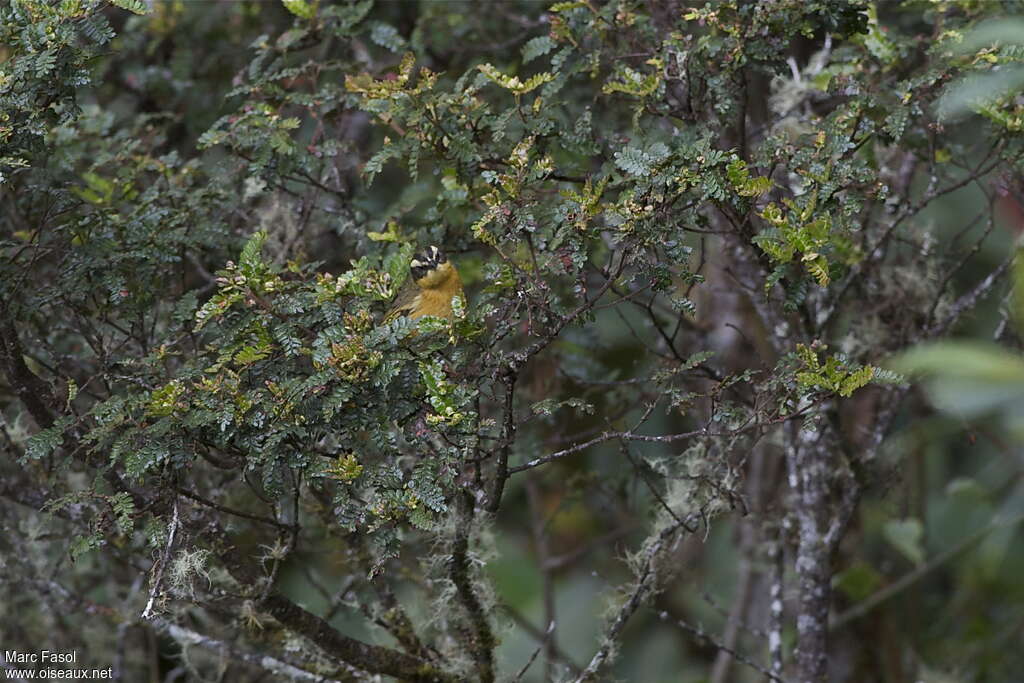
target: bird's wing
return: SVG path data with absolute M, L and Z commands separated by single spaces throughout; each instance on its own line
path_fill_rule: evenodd
M 418 304 L 420 296 L 420 289 L 410 276 L 405 282 L 395 297 L 390 308 L 384 318 L 384 322 L 389 322 L 401 316 L 409 314 Z

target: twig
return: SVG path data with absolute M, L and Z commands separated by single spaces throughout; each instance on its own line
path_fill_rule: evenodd
M 560 555 L 549 558 L 542 568 L 547 571 L 559 570 L 570 565 L 585 556 L 595 548 L 612 543 L 626 536 L 635 530 L 640 525 L 636 523 L 629 523 L 582 544 Z
M 520 681 L 540 653 L 542 649 L 547 649 L 550 639 L 551 634 L 554 632 L 555 623 L 553 620 L 549 625 L 541 644 L 535 649 L 528 660 L 518 673 L 514 681 Z
M 620 441 L 619 445 L 621 454 L 628 460 L 652 496 L 674 521 L 682 525 L 682 521 L 668 503 L 658 491 L 656 486 L 648 479 L 647 474 L 640 463 L 635 460 L 626 443 Z M 694 529 L 687 529 L 693 533 Z
M 993 333 L 992 339 L 997 343 L 1001 341 L 1006 332 L 1011 315 L 1013 292 L 1012 287 L 1003 297 L 1000 307 L 1000 317 L 996 327 Z
M 818 329 L 825 329 L 838 311 L 847 291 L 857 282 L 862 279 L 867 268 L 874 267 L 887 254 L 883 248 L 903 222 L 915 216 L 930 205 L 932 201 L 966 186 L 989 173 L 1000 163 L 999 159 L 985 166 L 993 151 L 999 150 L 992 150 L 967 177 L 939 190 L 929 187 L 925 197 L 898 216 L 888 225 L 873 245 L 865 249 L 866 258 L 851 269 L 842 282 L 837 284 L 835 295 L 831 297 L 831 302 L 826 310 L 819 315 L 820 324 Z
M 742 661 L 737 655 L 735 650 L 749 605 L 754 573 L 754 568 L 748 553 L 753 552 L 753 542 L 744 542 L 744 546 L 739 564 L 739 575 L 736 582 L 735 593 L 731 609 L 724 627 L 723 642 L 716 642 L 709 636 L 702 634 L 704 638 L 711 642 L 720 650 L 714 662 L 709 679 L 710 683 L 724 683 L 730 679 L 730 666 L 733 659 Z M 740 522 L 742 527 L 741 534 L 746 537 L 752 538 L 754 534 L 748 519 Z
M 614 252 L 610 255 L 611 260 L 607 269 L 606 280 L 593 297 L 588 297 L 577 308 L 567 315 L 560 318 L 554 329 L 526 350 L 512 355 L 508 365 L 511 371 L 516 372 L 532 357 L 541 351 L 554 341 L 565 327 L 593 308 L 596 304 L 613 285 L 615 281 L 621 274 L 625 266 L 626 260 L 625 253 L 620 257 L 618 266 L 613 274 L 610 266 L 615 256 Z
M 547 524 L 543 512 L 543 501 L 537 476 L 530 476 L 526 483 L 526 488 L 531 520 L 531 528 L 537 559 L 537 564 L 541 574 L 543 591 L 544 619 L 548 626 L 542 647 L 545 653 L 545 667 L 544 680 L 550 682 L 553 678 L 554 650 L 556 646 L 554 631 L 556 620 L 556 609 L 553 576 L 548 564 L 549 550 L 546 529 Z
M 696 437 L 733 436 L 744 432 L 760 430 L 768 426 L 788 422 L 806 416 L 812 405 L 808 405 L 790 414 L 777 417 L 766 422 L 752 421 L 745 425 L 725 432 L 709 432 L 706 427 L 697 430 L 663 435 L 646 435 L 633 433 L 641 424 L 628 431 L 605 432 L 589 440 L 559 451 L 534 459 L 523 464 L 509 469 L 509 474 L 515 474 L 580 452 L 594 445 L 613 440 L 671 443 Z
M 712 683 L 722 683 L 732 679 L 731 673 L 734 657 L 730 657 L 730 650 L 736 649 L 742 630 L 753 633 L 761 642 L 765 639 L 765 634 L 746 625 L 747 616 L 751 606 L 751 600 L 763 599 L 763 591 L 755 591 L 753 587 L 755 579 L 755 556 L 760 554 L 763 522 L 767 518 L 764 499 L 776 487 L 779 476 L 778 460 L 768 456 L 766 443 L 759 440 L 751 446 L 751 454 L 746 475 L 746 493 L 750 501 L 750 510 L 754 513 L 753 517 L 746 517 L 738 522 L 739 545 L 740 549 L 739 571 L 731 607 L 727 614 L 722 639 L 727 649 L 720 649 L 713 666 L 710 678 Z
M 771 671 L 758 664 L 742 654 L 722 643 L 706 632 L 700 627 L 694 627 L 679 619 L 673 619 L 666 611 L 662 611 L 657 614 L 661 620 L 667 623 L 673 623 L 682 629 L 706 641 L 720 651 L 726 653 L 737 661 L 748 666 L 773 681 L 780 683 L 786 683 L 783 679 Z
M 493 490 L 485 508 L 489 512 L 496 512 L 500 504 L 504 487 L 510 474 L 508 470 L 508 459 L 516 428 L 514 405 L 514 396 L 516 377 L 511 373 L 505 379 L 504 423 L 501 438 L 501 447 L 498 456 Z
M 437 668 L 434 664 L 396 649 L 372 644 L 343 634 L 319 616 L 307 610 L 276 590 L 272 590 L 259 605 L 259 609 L 272 617 L 291 631 L 306 638 L 319 647 L 334 661 L 341 661 L 367 672 L 392 676 L 404 681 L 423 683 L 464 683 L 461 677 Z M 255 570 L 248 555 L 233 545 L 223 543 L 229 536 L 216 519 L 208 518 L 192 527 L 196 533 L 204 535 L 209 544 L 219 548 L 218 556 L 233 579 L 244 586 L 257 586 L 262 578 L 262 573 Z
M 451 558 L 450 577 L 456 588 L 456 595 L 467 613 L 472 629 L 469 640 L 468 647 L 477 667 L 477 673 L 481 683 L 492 683 L 495 679 L 493 660 L 495 641 L 487 616 L 473 588 L 469 574 L 468 549 L 468 541 L 474 502 L 472 495 L 467 491 L 462 491 L 457 494 L 457 519 Z
M 927 336 L 936 337 L 945 333 L 968 311 L 974 308 L 980 299 L 987 295 L 999 280 L 1013 264 L 1016 257 L 1015 252 L 1006 259 L 974 288 L 957 299 L 951 307 L 949 312 L 943 320 L 937 322 L 928 329 Z
M 535 459 L 516 467 L 510 468 L 509 473 L 513 474 L 530 469 L 555 460 L 580 452 L 594 445 L 613 440 L 654 442 L 669 443 L 708 434 L 705 429 L 700 429 L 681 433 L 661 435 L 647 435 L 635 434 L 632 430 L 628 431 L 605 432 L 594 438 L 580 444 Z
M 366 581 L 374 591 L 384 609 L 375 617 L 369 614 L 381 627 L 388 631 L 405 650 L 425 660 L 430 660 L 435 655 L 424 644 L 418 636 L 415 626 L 398 600 L 388 582 L 375 577 Z M 361 533 L 351 533 L 347 538 L 366 574 L 371 576 L 377 559 L 373 557 Z M 345 593 L 339 592 L 337 601 L 329 599 L 331 605 L 340 605 Z M 353 575 L 344 590 L 346 592 L 355 579 Z M 333 606 L 330 613 L 332 617 L 337 612 L 337 607 Z M 320 592 L 327 593 L 322 588 Z
M 293 527 L 271 518 L 230 508 L 207 499 L 196 493 L 176 485 L 173 487 L 175 491 L 184 496 L 206 506 L 231 515 L 249 519 L 284 530 L 291 530 Z
M 244 662 L 281 676 L 285 676 L 297 681 L 314 681 L 318 683 L 343 683 L 342 681 L 311 672 L 284 661 L 268 655 L 248 652 L 222 641 L 170 622 L 161 617 L 157 616 L 152 618 L 151 623 L 154 627 L 171 637 L 183 647 L 196 646 L 219 653 L 228 653 L 232 659 Z M 371 680 L 369 676 L 353 667 L 345 665 L 346 672 L 350 677 L 348 681 Z
M 141 619 L 146 620 L 154 618 L 153 607 L 160 590 L 163 574 L 173 548 L 177 531 L 179 527 L 179 511 L 177 498 L 175 498 L 173 505 L 173 515 L 168 534 L 168 539 L 157 568 L 156 574 L 148 601 L 140 617 Z
M 585 669 L 579 674 L 573 683 L 581 683 L 594 680 L 609 660 L 616 640 L 628 621 L 644 601 L 659 590 L 660 578 L 654 566 L 656 560 L 673 537 L 678 540 L 677 532 L 680 528 L 697 520 L 698 515 L 692 513 L 681 523 L 672 524 L 660 532 L 657 539 L 643 551 L 643 564 L 633 590 L 601 636 L 601 644 Z
M 545 632 L 533 624 L 514 608 L 507 604 L 500 604 L 499 609 L 504 612 L 528 635 L 540 644 L 544 643 L 545 639 Z M 558 647 L 556 642 L 553 647 L 553 653 L 561 664 L 574 674 L 578 674 L 582 671 L 582 667 L 575 662 L 563 651 Z

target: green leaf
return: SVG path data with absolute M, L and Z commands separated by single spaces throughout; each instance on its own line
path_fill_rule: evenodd
M 896 58 L 896 47 L 888 38 L 879 24 L 877 6 L 871 3 L 867 8 L 868 20 L 868 33 L 863 39 L 865 45 L 871 54 L 884 64 L 888 64 Z
M 149 13 L 149 8 L 143 0 L 109 0 L 107 1 L 116 6 L 129 11 L 137 15 L 145 15 Z
M 374 22 L 371 31 L 370 38 L 376 44 L 393 52 L 399 52 L 403 50 L 407 47 L 407 42 L 395 27 L 382 22 Z
M 364 468 L 353 453 L 339 456 L 336 461 L 329 466 L 325 471 L 326 476 L 347 484 L 353 482 L 362 475 Z
M 147 414 L 156 417 L 163 417 L 172 414 L 179 406 L 178 400 L 183 394 L 185 390 L 183 384 L 178 380 L 173 380 L 162 387 L 151 392 L 149 401 L 147 407 Z
M 997 345 L 971 341 L 944 341 L 920 346 L 892 359 L 887 365 L 898 372 L 990 382 L 998 384 L 1013 385 L 1024 383 L 1024 357 Z
M 517 95 L 523 95 L 550 81 L 554 80 L 554 75 L 548 72 L 543 72 L 536 74 L 528 79 L 524 82 L 517 76 L 509 76 L 501 72 L 489 63 L 482 64 L 477 67 L 485 76 L 502 87 L 512 92 Z
M 924 534 L 923 526 L 920 520 L 912 518 L 904 520 L 891 520 L 885 523 L 882 530 L 883 537 L 897 550 L 916 566 L 923 564 L 925 556 L 922 543 Z
M 267 350 L 257 348 L 253 346 L 245 346 L 234 356 L 234 361 L 237 365 L 242 366 L 250 365 L 269 356 Z
M 582 0 L 571 0 L 569 1 L 557 2 L 551 5 L 548 9 L 549 12 L 554 13 L 561 13 L 573 9 L 587 6 L 587 3 Z
M 438 480 L 438 468 L 437 461 L 433 459 L 422 460 L 415 468 L 407 487 L 416 496 L 417 502 L 421 503 L 434 512 L 444 512 L 447 508 L 443 489 Z
M 87 536 L 78 536 L 73 538 L 69 550 L 70 558 L 73 563 L 81 556 L 105 544 L 102 534 L 98 533 L 93 533 Z
M 646 62 L 656 68 L 651 73 L 645 74 L 628 67 L 621 67 L 614 78 L 608 80 L 601 89 L 604 94 L 621 93 L 641 98 L 649 96 L 656 92 L 661 82 L 661 70 L 662 66 L 659 60 L 653 59 Z
M 897 371 L 922 377 L 933 403 L 942 410 L 969 417 L 977 416 L 999 409 L 1013 410 L 1024 402 L 1024 357 L 996 345 L 982 342 L 948 341 L 921 346 L 892 359 L 888 365 Z
M 120 492 L 109 499 L 116 521 L 120 533 L 127 535 L 131 534 L 134 529 L 135 506 L 130 494 L 124 492 Z
M 858 602 L 867 598 L 877 591 L 882 585 L 882 576 L 871 566 L 861 561 L 847 569 L 837 574 L 833 580 L 833 585 L 845 594 L 848 599 Z
M 104 16 L 100 14 L 90 14 L 82 18 L 80 26 L 83 32 L 89 39 L 98 44 L 102 45 L 107 43 L 114 38 L 116 34 L 110 24 Z
M 522 48 L 522 59 L 524 65 L 535 59 L 550 52 L 556 45 L 555 41 L 551 39 L 549 35 L 542 35 L 534 38 L 528 41 Z
M 316 13 L 316 4 L 311 4 L 305 0 L 282 0 L 283 6 L 294 15 L 307 20 L 315 18 Z
M 56 52 L 51 49 L 41 53 L 36 57 L 35 70 L 35 74 L 37 78 L 43 78 L 53 69 L 56 63 Z
M 979 503 L 988 501 L 990 496 L 989 492 L 975 479 L 968 477 L 957 477 L 948 483 L 945 488 L 945 495 L 952 497 L 962 497 L 972 502 Z
M 262 249 L 267 237 L 267 233 L 261 230 L 254 233 L 246 243 L 240 255 L 240 263 L 244 265 L 256 266 L 262 264 Z
M 73 417 L 65 416 L 55 421 L 52 426 L 35 434 L 28 439 L 25 452 L 25 458 L 36 460 L 48 456 L 63 443 L 65 430 L 74 422 Z
M 410 523 L 417 528 L 426 531 L 434 530 L 437 521 L 434 513 L 426 505 L 416 505 L 407 510 L 407 517 Z
M 865 386 L 873 379 L 875 372 L 875 368 L 871 366 L 865 366 L 851 373 L 842 379 L 838 392 L 841 397 L 850 397 L 854 391 Z
M 750 197 L 760 196 L 768 192 L 773 185 L 769 177 L 763 176 L 751 178 L 746 162 L 735 158 L 726 168 L 727 176 L 734 187 L 741 196 Z
M 615 163 L 618 168 L 634 176 L 645 176 L 650 174 L 655 166 L 667 159 L 670 154 L 670 150 L 664 143 L 656 142 L 644 148 L 640 148 L 631 146 L 619 151 L 614 154 Z

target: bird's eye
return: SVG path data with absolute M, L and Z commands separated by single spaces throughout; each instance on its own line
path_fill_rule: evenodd
M 437 249 L 436 254 L 436 262 L 439 264 L 447 262 L 447 257 L 445 253 Z

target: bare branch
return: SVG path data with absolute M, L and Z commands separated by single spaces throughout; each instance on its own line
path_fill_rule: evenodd
M 784 679 L 741 653 L 721 642 L 706 632 L 703 628 L 691 626 L 681 619 L 673 619 L 666 611 L 660 611 L 657 616 L 664 622 L 673 624 L 697 637 L 706 641 L 714 647 L 739 662 L 762 674 L 770 680 L 779 683 L 785 683 Z

